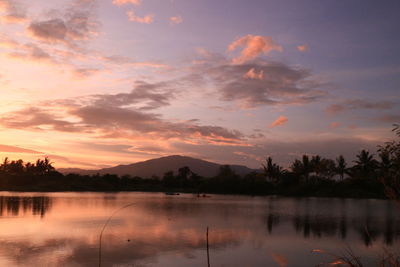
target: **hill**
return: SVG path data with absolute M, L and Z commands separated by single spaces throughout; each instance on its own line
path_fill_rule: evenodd
M 131 164 L 127 165 L 120 165 L 113 167 L 96 170 L 87 170 L 71 168 L 65 169 L 58 169 L 59 172 L 64 173 L 92 174 L 115 174 L 120 176 L 125 175 L 137 176 L 145 178 L 149 178 L 155 175 L 161 177 L 168 171 L 173 171 L 177 174 L 178 169 L 185 166 L 189 167 L 194 173 L 204 177 L 212 177 L 216 175 L 222 165 L 215 163 L 203 160 L 185 156 L 174 155 Z M 243 176 L 253 171 L 259 171 L 248 167 L 239 165 L 230 165 L 232 170 L 236 173 Z

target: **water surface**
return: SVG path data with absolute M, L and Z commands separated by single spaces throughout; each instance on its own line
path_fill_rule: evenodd
M 206 243 L 206 228 L 209 226 L 210 266 L 313 266 L 333 259 L 328 254 L 311 252 L 316 249 L 339 255 L 349 248 L 359 256 L 366 266 L 374 266 L 384 249 L 395 250 L 400 247 L 400 219 L 398 206 L 393 202 L 380 200 L 325 199 L 317 198 L 252 197 L 223 195 L 213 195 L 199 198 L 195 195 L 185 194 L 170 196 L 160 193 L 0 193 L 0 266 L 98 266 L 99 256 L 99 236 L 101 229 L 110 215 L 125 205 L 133 204 L 116 212 L 105 229 L 102 240 L 101 266 L 186 266 L 207 266 Z

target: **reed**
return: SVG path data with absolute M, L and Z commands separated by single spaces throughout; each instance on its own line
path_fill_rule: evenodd
M 109 223 L 114 216 L 120 211 L 128 207 L 135 205 L 137 203 L 129 203 L 115 210 L 108 218 L 104 224 L 100 232 L 99 237 L 99 242 L 98 259 L 98 266 L 101 267 L 102 261 L 102 239 L 103 233 Z

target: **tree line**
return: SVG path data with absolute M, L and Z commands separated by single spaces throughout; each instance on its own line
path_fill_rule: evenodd
M 364 197 L 383 198 L 388 197 L 395 198 L 400 195 L 400 140 L 395 140 L 379 145 L 377 157 L 366 150 L 362 150 L 356 155 L 356 159 L 352 163 L 346 162 L 344 157 L 340 155 L 335 159 L 329 159 L 316 155 L 304 155 L 299 159 L 295 159 L 287 169 L 274 162 L 271 157 L 266 158 L 259 172 L 253 172 L 241 177 L 232 170 L 229 165 L 221 166 L 218 173 L 213 177 L 202 177 L 191 171 L 189 167 L 184 166 L 175 173 L 171 171 L 167 172 L 161 177 L 155 177 L 147 178 L 106 174 L 87 175 L 71 174 L 64 175 L 56 171 L 49 159 L 38 159 L 35 163 L 25 162 L 21 160 L 11 161 L 6 158 L 0 166 L 0 190 L 39 191 L 172 191 L 202 193 L 225 193 L 263 195 L 276 194 L 280 195 L 301 196 L 356 197 Z M 400 137 L 400 127 L 396 124 L 394 130 L 396 137 Z

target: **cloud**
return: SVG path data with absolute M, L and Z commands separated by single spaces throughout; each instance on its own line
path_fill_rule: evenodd
M 134 5 L 139 5 L 141 4 L 141 0 L 113 0 L 112 3 L 113 4 L 119 6 L 131 4 Z
M 181 121 L 172 121 L 162 118 L 160 114 L 146 112 L 167 105 L 174 95 L 168 83 L 153 84 L 142 82 L 136 82 L 133 92 L 110 95 L 94 95 L 84 98 L 72 100 L 56 101 L 43 104 L 41 108 L 32 107 L 4 115 L 0 120 L 2 125 L 9 128 L 62 131 L 67 132 L 78 132 L 92 134 L 104 138 L 125 138 L 137 140 L 144 137 L 156 140 L 176 139 L 185 142 L 196 142 L 217 143 L 223 145 L 229 145 L 242 142 L 244 137 L 241 132 L 214 125 L 200 125 L 197 120 Z
M 376 121 L 388 123 L 395 123 L 399 124 L 400 122 L 400 115 L 396 114 L 387 114 L 376 118 Z
M 122 93 L 111 95 L 96 95 L 92 97 L 95 105 L 100 106 L 104 106 L 108 105 L 120 107 L 133 106 L 131 105 L 140 104 L 135 108 L 142 110 L 147 110 L 154 109 L 165 106 L 169 106 L 169 101 L 175 97 L 174 92 L 174 88 L 172 88 L 172 84 L 168 82 L 149 83 L 142 81 L 136 81 L 134 84 L 134 89 L 129 93 Z
M 257 62 L 249 64 L 232 65 L 218 58 L 215 59 L 205 58 L 202 63 L 194 66 L 190 77 L 197 86 L 202 81 L 206 81 L 213 86 L 216 92 L 220 96 L 220 100 L 227 101 L 237 101 L 242 108 L 252 108 L 264 105 L 288 105 L 310 103 L 318 100 L 327 94 L 318 88 L 322 86 L 318 81 L 313 80 L 310 71 L 303 68 L 290 66 L 283 63 L 275 62 L 268 62 L 261 60 Z
M 183 20 L 181 16 L 173 16 L 169 18 L 170 24 L 173 25 L 179 24 L 183 22 Z
M 77 43 L 88 40 L 97 35 L 97 24 L 92 15 L 93 4 L 92 1 L 85 2 L 79 1 L 66 11 L 65 11 L 63 16 L 54 18 L 32 21 L 27 29 L 30 36 L 35 39 L 46 43 L 57 44 L 63 44 L 69 47 L 77 47 Z
M 36 45 L 31 43 L 27 43 L 29 44 L 21 45 L 18 48 L 18 49 L 13 52 L 8 53 L 7 55 L 12 58 L 20 59 L 25 60 L 29 60 L 43 62 L 47 62 L 56 63 L 49 53 L 48 53 Z
M 14 112 L 9 113 L 2 117 L 1 118 L 1 124 L 8 128 L 22 129 L 27 128 L 32 128 L 38 130 L 44 130 L 47 128 L 41 128 L 41 126 L 50 126 L 54 130 L 71 132 L 78 131 L 78 128 L 72 123 L 65 120 L 43 108 L 31 107 Z
M 76 78 L 86 78 L 90 76 L 94 75 L 102 71 L 100 70 L 102 69 L 94 68 L 86 68 L 76 67 L 78 68 L 74 68 L 72 72 Z
M 297 50 L 300 52 L 304 52 L 308 51 L 309 48 L 308 45 L 304 44 L 305 45 L 299 45 L 297 46 Z
M 273 254 L 271 255 L 274 261 L 281 267 L 286 267 L 288 265 L 288 261 L 287 258 L 280 254 L 275 253 L 271 253 Z
M 350 110 L 364 109 L 379 110 L 387 110 L 392 108 L 395 104 L 394 102 L 390 101 L 373 101 L 362 99 L 354 99 L 352 100 L 347 100 L 340 103 L 334 104 L 331 105 L 326 108 L 326 112 L 333 114 L 338 114 L 336 113 L 344 112 Z
M 288 118 L 284 116 L 280 116 L 272 123 L 271 123 L 270 127 L 274 127 L 283 125 L 287 123 L 288 122 Z
M 144 24 L 150 24 L 154 22 L 154 16 L 153 14 L 147 15 L 143 17 L 136 16 L 134 12 L 135 11 L 128 11 L 127 13 L 128 19 L 129 21 L 136 22 Z
M 0 33 L 0 47 L 7 48 L 14 48 L 18 46 L 19 44 L 19 43 L 6 35 Z
M 129 67 L 146 67 L 160 69 L 167 69 L 172 67 L 169 65 L 154 61 L 155 62 L 149 61 L 137 61 L 133 60 L 128 57 L 120 56 L 116 55 L 113 55 L 109 56 L 99 56 L 99 59 L 108 63 L 116 64 L 120 66 L 122 65 L 126 65 Z
M 0 152 L 15 153 L 19 153 L 36 154 L 42 154 L 42 152 L 34 151 L 36 150 L 27 149 L 19 147 L 6 145 L 1 145 L 0 143 Z
M 330 128 L 336 128 L 340 127 L 341 124 L 338 122 L 333 122 L 331 123 L 330 124 Z
M 247 35 L 236 40 L 228 46 L 228 51 L 232 52 L 239 47 L 243 47 L 243 48 L 239 56 L 233 59 L 232 62 L 235 64 L 241 64 L 254 59 L 262 54 L 267 55 L 273 50 L 280 51 L 284 51 L 282 47 L 276 44 L 270 36 L 263 36 Z
M 10 23 L 8 24 L 15 23 L 22 23 L 26 21 L 27 17 L 24 9 L 19 3 L 17 0 L 0 0 L 0 13 L 4 14 L 0 14 L 0 22 L 5 23 Z
M 256 79 L 263 80 L 264 78 L 264 74 L 263 70 L 259 71 L 259 73 L 256 72 L 254 68 L 252 68 L 242 77 L 250 79 Z

